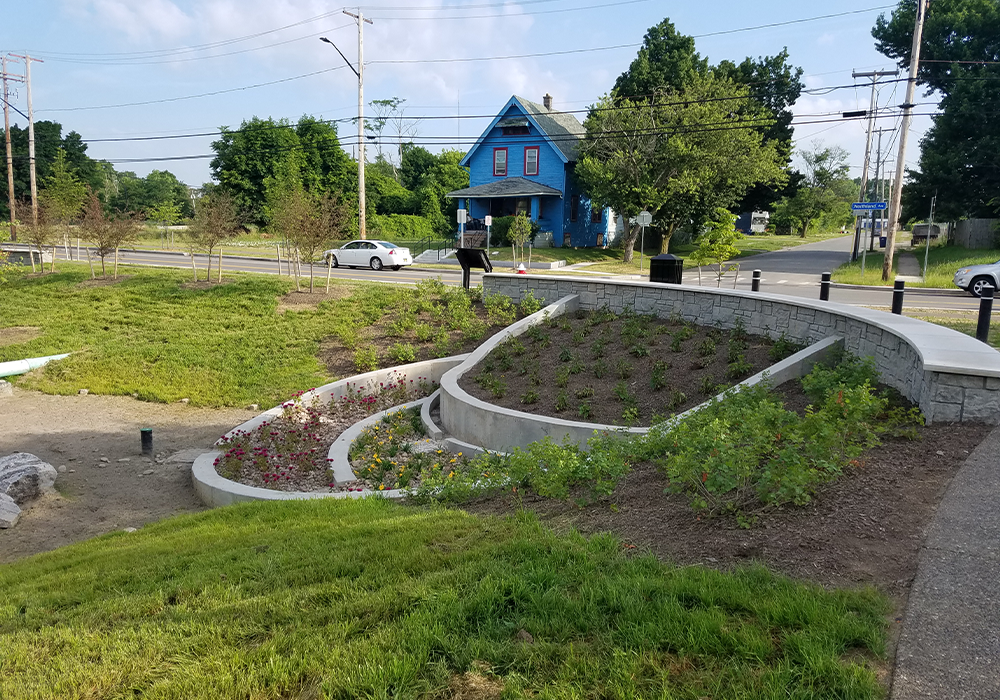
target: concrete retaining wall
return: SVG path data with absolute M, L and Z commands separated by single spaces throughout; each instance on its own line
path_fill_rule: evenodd
M 617 314 L 627 308 L 665 318 L 676 315 L 694 323 L 732 328 L 740 320 L 748 332 L 776 337 L 784 333 L 788 339 L 807 345 L 831 336 L 843 337 L 845 350 L 858 357 L 872 357 L 883 380 L 919 406 L 928 421 L 1000 423 L 1000 352 L 957 331 L 910 318 L 847 305 L 772 294 L 636 282 L 594 281 L 571 277 L 494 274 L 484 275 L 484 290 L 489 293 L 501 293 L 517 301 L 527 289 L 546 302 L 577 294 L 580 309 L 593 310 L 606 307 Z

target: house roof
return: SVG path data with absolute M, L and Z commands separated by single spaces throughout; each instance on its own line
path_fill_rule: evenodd
M 514 97 L 538 126 L 540 131 L 549 137 L 557 148 L 561 151 L 568 161 L 573 161 L 577 160 L 580 139 L 586 134 L 585 128 L 575 116 L 567 113 L 548 110 L 543 106 L 520 97 Z
M 471 158 L 492 129 L 517 117 L 506 116 L 512 105 L 516 105 L 525 114 L 528 119 L 555 149 L 564 162 L 577 161 L 580 141 L 585 134 L 585 128 L 574 115 L 548 110 L 543 106 L 515 95 L 508 102 L 461 161 L 461 165 L 467 166 Z
M 449 192 L 446 196 L 451 198 L 482 197 L 499 197 L 562 196 L 562 192 L 557 189 L 520 177 L 509 177 L 477 186 Z

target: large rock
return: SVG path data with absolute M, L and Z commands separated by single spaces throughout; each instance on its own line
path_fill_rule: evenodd
M 12 498 L 6 494 L 0 492 L 0 529 L 5 529 L 14 527 L 18 521 L 22 511 Z
M 13 396 L 13 390 L 12 386 L 9 381 L 4 380 L 0 380 L 0 397 L 8 397 Z
M 0 494 L 5 494 L 11 497 L 16 504 L 20 505 L 46 494 L 54 492 L 54 484 L 57 477 L 57 471 L 53 466 L 43 461 L 34 455 L 27 453 L 16 453 L 0 458 Z

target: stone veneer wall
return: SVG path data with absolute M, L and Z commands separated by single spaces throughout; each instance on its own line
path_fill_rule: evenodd
M 883 381 L 921 407 L 927 422 L 971 422 L 1000 423 L 1000 353 L 970 337 L 953 330 L 914 319 L 836 303 L 780 295 L 641 282 L 598 281 L 567 277 L 488 274 L 482 279 L 487 294 L 502 293 L 517 302 L 528 289 L 547 304 L 571 294 L 579 295 L 579 309 L 592 310 L 606 307 L 617 313 L 627 309 L 664 318 L 675 316 L 703 325 L 733 328 L 739 319 L 750 333 L 785 337 L 807 345 L 834 335 L 843 337 L 845 350 L 858 357 L 872 357 Z

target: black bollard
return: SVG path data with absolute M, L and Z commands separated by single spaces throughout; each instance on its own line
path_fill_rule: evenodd
M 895 280 L 894 282 L 891 313 L 898 315 L 902 315 L 902 311 L 905 283 L 903 280 Z
M 829 301 L 830 290 L 832 274 L 829 272 L 823 272 L 821 278 L 820 301 Z
M 994 289 L 991 285 L 987 285 L 982 288 L 980 299 L 980 307 L 976 335 L 977 340 L 988 344 L 988 337 L 990 328 L 992 308 L 994 296 Z
M 141 451 L 143 455 L 152 455 L 153 451 L 153 433 L 152 428 L 140 428 L 141 446 Z
M 752 271 L 752 292 L 759 292 L 760 287 L 761 275 L 761 270 L 757 269 Z

